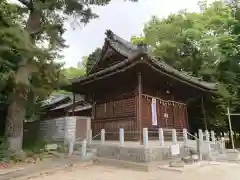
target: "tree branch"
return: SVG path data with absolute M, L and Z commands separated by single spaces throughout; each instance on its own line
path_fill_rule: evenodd
M 30 0 L 17 0 L 24 5 L 30 10 L 32 9 L 32 1 Z

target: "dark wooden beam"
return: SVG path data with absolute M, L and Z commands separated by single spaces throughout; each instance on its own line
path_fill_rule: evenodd
M 143 129 L 142 124 L 142 74 L 140 73 L 138 73 L 138 86 L 137 84 L 138 89 L 138 93 L 137 97 L 138 101 L 138 112 L 137 110 L 138 116 L 137 114 L 138 120 L 137 118 L 139 129 L 139 135 L 140 143 L 143 144 L 143 138 L 142 133 Z
M 204 96 L 202 96 L 201 99 L 201 105 L 204 122 L 204 124 L 206 131 L 208 128 L 207 122 L 206 111 L 204 101 Z

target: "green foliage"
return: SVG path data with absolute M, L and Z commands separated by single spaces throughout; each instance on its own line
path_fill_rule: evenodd
M 132 43 L 137 44 L 143 42 L 151 46 L 151 53 L 155 56 L 159 56 L 167 63 L 177 69 L 185 71 L 207 81 L 218 83 L 218 91 L 214 96 L 206 98 L 206 106 L 208 119 L 213 126 L 218 127 L 222 127 L 226 125 L 224 119 L 225 119 L 226 107 L 230 102 L 232 112 L 239 107 L 240 98 L 239 94 L 240 76 L 240 68 L 239 64 L 240 56 L 240 32 L 239 9 L 233 2 L 227 3 L 220 1 L 216 1 L 209 5 L 204 1 L 200 3 L 201 12 L 197 13 L 192 13 L 184 11 L 169 15 L 168 17 L 161 19 L 154 16 L 145 26 L 144 31 L 144 36 L 132 38 Z
M 23 148 L 24 148 L 25 151 L 30 151 L 36 154 L 38 154 L 44 151 L 45 149 L 45 145 L 47 144 L 44 140 L 38 139 L 34 141 L 29 141 L 25 143 Z
M 71 68 L 68 70 L 63 70 L 62 65 L 54 60 L 62 58 L 61 54 L 62 48 L 66 48 L 65 41 L 62 35 L 65 32 L 64 25 L 65 20 L 70 20 L 73 27 L 88 23 L 91 19 L 98 18 L 97 14 L 92 12 L 90 5 L 107 5 L 111 0 L 86 1 L 66 0 L 53 1 L 33 0 L 35 1 L 25 0 L 18 0 L 19 3 L 13 4 L 12 1 L 2 0 L 0 3 L 0 53 L 0 98 L 3 104 L 9 103 L 9 108 L 14 108 L 11 105 L 19 101 L 22 107 L 15 107 L 19 110 L 13 109 L 7 112 L 21 111 L 25 117 L 18 116 L 19 121 L 23 121 L 26 117 L 28 119 L 33 119 L 38 115 L 39 107 L 41 107 L 41 101 L 45 99 L 58 88 L 60 84 L 65 83 L 66 79 L 65 75 L 69 78 L 85 74 L 82 70 Z M 9 119 L 6 121 L 15 121 L 17 120 Z M 7 117 L 14 117 L 12 114 Z
M 71 79 L 77 77 L 84 76 L 85 74 L 85 69 L 81 68 L 69 67 L 71 68 L 67 68 L 63 71 L 65 76 L 67 79 Z
M 94 49 L 96 50 L 92 52 L 88 57 L 88 59 L 86 63 L 86 73 L 89 74 L 89 73 L 93 67 L 93 66 L 97 61 L 100 56 L 100 54 L 102 50 L 101 48 L 96 48 L 98 49 Z
M 3 161 L 5 161 L 7 158 L 7 154 L 8 156 L 7 151 L 7 146 L 8 148 L 7 143 L 7 142 L 5 138 L 4 137 L 0 137 L 0 162 Z
M 131 42 L 135 45 L 145 44 L 145 38 L 142 36 L 138 37 L 136 36 L 132 36 L 131 38 Z

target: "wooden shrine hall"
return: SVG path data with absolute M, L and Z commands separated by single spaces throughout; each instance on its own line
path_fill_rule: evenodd
M 189 128 L 188 119 L 187 107 L 186 103 L 189 98 L 197 96 L 201 96 L 208 92 L 215 91 L 215 84 L 204 82 L 183 72 L 177 70 L 166 64 L 160 58 L 149 56 L 146 45 L 134 45 L 116 35 L 112 31 L 108 30 L 106 34 L 105 42 L 102 48 L 102 51 L 99 57 L 94 63 L 87 76 L 73 79 L 71 80 L 71 84 L 63 88 L 76 94 L 81 94 L 85 95 L 87 101 L 91 102 L 92 106 L 92 116 L 91 127 L 93 132 L 93 136 L 99 133 L 104 128 L 106 132 L 106 140 L 113 140 L 119 138 L 119 128 L 124 128 L 125 136 L 125 140 L 137 140 L 141 139 L 142 128 L 146 127 L 150 129 L 165 128 L 174 128 L 180 131 L 184 128 Z

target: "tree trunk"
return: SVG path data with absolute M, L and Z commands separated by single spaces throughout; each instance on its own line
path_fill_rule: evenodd
M 9 150 L 20 151 L 22 150 L 23 134 L 23 125 L 25 118 L 26 111 L 26 107 L 25 106 L 28 92 L 29 78 L 34 70 L 32 68 L 31 64 L 31 60 L 28 60 L 24 58 L 22 58 L 22 60 L 19 64 L 19 68 L 16 70 L 15 75 L 15 86 L 10 97 L 11 99 L 10 104 L 8 108 L 8 113 L 6 123 L 6 135 L 8 140 L 8 144 Z M 20 2 L 21 2 L 28 7 L 30 11 L 27 23 L 25 29 L 28 33 L 30 37 L 32 44 L 35 45 L 35 40 L 36 36 L 35 35 L 40 31 L 41 27 L 41 14 L 39 10 L 34 9 L 31 3 L 26 4 L 26 1 L 24 4 L 21 0 Z
M 26 93 L 22 90 L 20 89 L 23 87 L 16 87 L 13 91 L 11 95 L 11 101 L 8 108 L 8 112 L 6 122 L 6 134 L 8 142 L 8 146 L 9 150 L 20 151 L 22 150 L 23 132 L 23 124 L 25 117 L 25 100 L 22 95 L 23 95 Z

